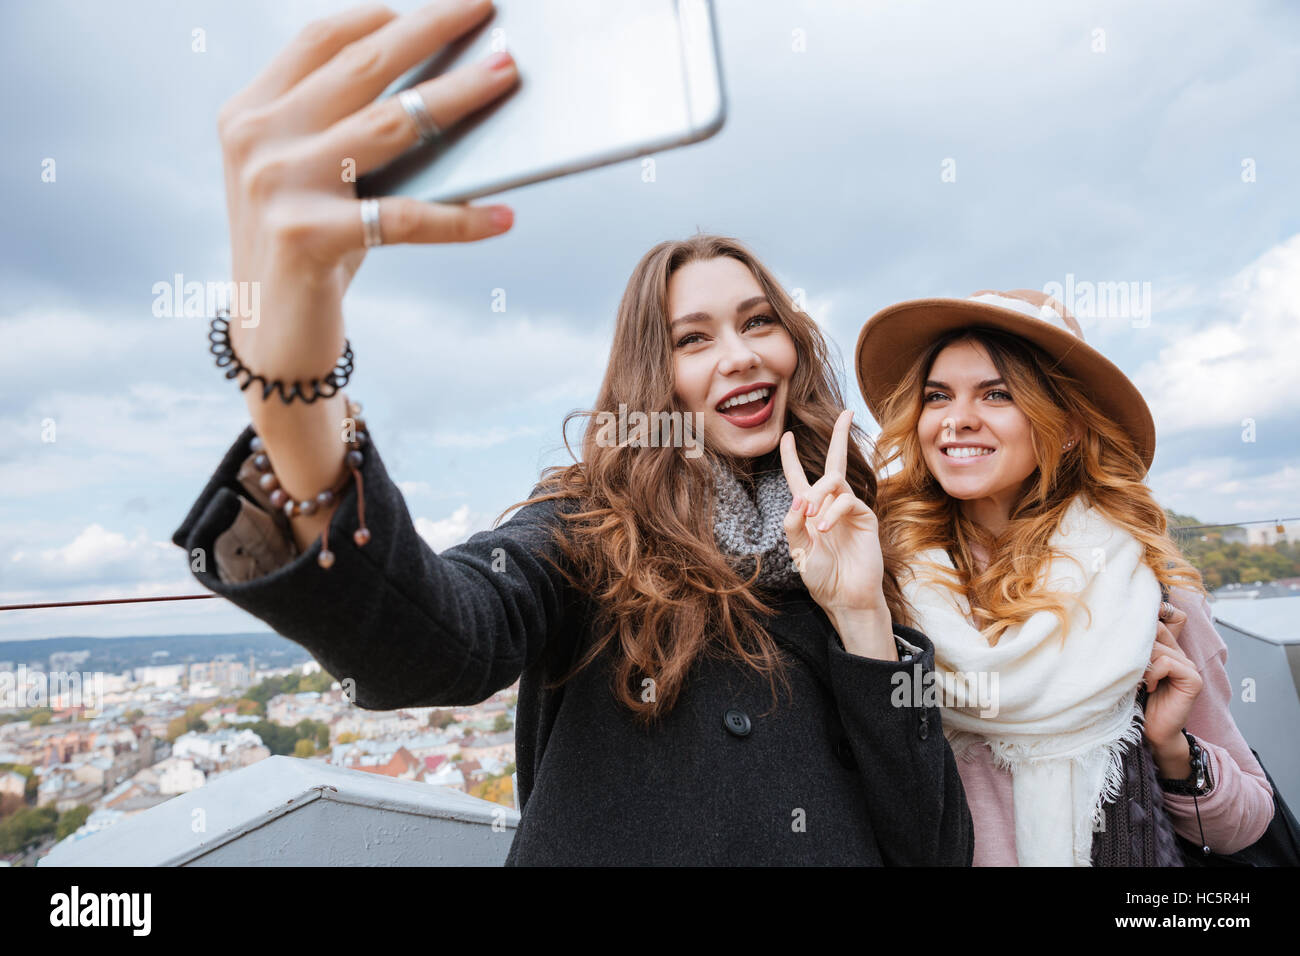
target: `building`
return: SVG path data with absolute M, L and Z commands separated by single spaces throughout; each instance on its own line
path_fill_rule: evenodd
M 189 732 L 180 736 L 173 742 L 172 753 L 173 758 L 187 758 L 213 770 L 223 768 L 225 764 L 241 766 L 270 756 L 270 752 L 256 733 L 248 729 L 223 728 L 203 733 Z
M 196 685 L 210 685 L 217 689 L 217 693 L 210 696 L 217 696 L 228 690 L 242 689 L 250 686 L 250 665 L 234 660 L 218 660 L 192 664 L 189 668 L 189 687 L 192 695 L 199 696 L 195 692 Z
M 461 751 L 466 760 L 491 760 L 508 762 L 514 759 L 515 752 L 514 731 L 504 731 L 499 733 L 477 737 L 461 745 Z
M 196 767 L 193 761 L 172 756 L 151 768 L 157 775 L 159 794 L 172 795 L 186 793 L 203 786 L 206 780 L 206 774 Z
M 175 665 L 159 665 L 136 668 L 134 674 L 136 682 L 142 685 L 167 688 L 179 686 L 187 668 L 183 663 Z
M 80 805 L 91 805 L 103 792 L 102 786 L 77 779 L 71 772 L 63 768 L 55 768 L 45 774 L 37 788 L 37 807 L 53 806 L 60 814 Z
M 15 771 L 0 772 L 0 795 L 15 795 L 21 798 L 25 793 L 27 777 Z
M 1283 542 L 1292 544 L 1300 542 L 1300 524 L 1292 524 L 1291 526 L 1268 524 L 1264 525 L 1254 525 L 1246 527 L 1246 543 L 1253 545 L 1271 546 Z
M 82 663 L 89 658 L 91 652 L 87 650 L 80 651 L 56 652 L 49 655 L 49 672 L 68 672 L 77 670 Z
M 400 779 L 414 780 L 423 778 L 425 770 L 423 762 L 414 757 L 405 747 L 400 747 L 386 763 L 358 763 L 347 767 L 350 769 L 379 774 Z

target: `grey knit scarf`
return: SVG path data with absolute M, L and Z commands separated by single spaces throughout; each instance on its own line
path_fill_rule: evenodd
M 762 566 L 755 585 L 772 590 L 784 590 L 800 586 L 803 582 L 791 558 L 783 523 L 792 503 L 792 494 L 781 467 L 757 470 L 752 483 L 744 481 L 723 461 L 711 457 L 715 482 L 715 511 L 714 534 L 718 547 L 731 561 L 732 566 L 746 579 L 753 574 L 756 559 Z

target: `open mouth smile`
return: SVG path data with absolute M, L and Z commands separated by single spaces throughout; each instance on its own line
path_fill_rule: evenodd
M 715 409 L 721 417 L 732 424 L 742 428 L 758 427 L 769 419 L 773 411 L 776 386 L 769 383 L 758 383 L 752 386 L 746 386 L 736 390 L 724 398 Z
M 944 457 L 954 463 L 972 463 L 986 459 L 996 453 L 996 449 L 990 446 L 974 445 L 947 445 L 940 448 Z

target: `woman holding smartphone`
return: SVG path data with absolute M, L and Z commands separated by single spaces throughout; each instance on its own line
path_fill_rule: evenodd
M 973 826 L 935 707 L 891 703 L 892 675 L 932 668 L 933 649 L 924 635 L 900 623 L 898 588 L 876 536 L 873 477 L 858 447 L 819 332 L 756 258 L 735 241 L 707 236 L 658 244 L 636 266 L 620 307 L 610 361 L 577 463 L 548 471 L 514 518 L 438 555 L 420 538 L 355 405 L 321 376 L 344 350 L 341 299 L 369 244 L 479 240 L 510 227 L 509 209 L 434 205 L 391 197 L 363 207 L 337 178 L 342 157 L 355 158 L 358 174 L 384 164 L 418 141 L 421 109 L 442 129 L 505 92 L 516 78 L 508 55 L 417 86 L 421 102 L 372 101 L 394 78 L 483 19 L 490 3 L 441 3 L 400 18 L 382 8 L 350 11 L 312 25 L 223 109 L 221 121 L 236 280 L 261 283 L 261 321 L 214 326 L 213 339 L 244 384 L 252 425 L 238 438 L 172 540 L 191 554 L 199 581 L 308 649 L 364 709 L 475 703 L 521 679 L 516 736 L 521 822 L 506 860 L 513 864 L 970 864 Z M 624 428 L 608 418 L 631 409 Z
M 1218 853 L 1234 853 L 1260 838 L 1273 815 L 1272 789 L 1230 715 L 1225 647 L 1212 626 L 1199 573 L 1185 561 L 1166 532 L 1166 518 L 1144 481 L 1155 450 L 1155 425 L 1142 395 L 1119 369 L 1083 341 L 1082 330 L 1062 304 L 1038 291 L 980 292 L 967 299 L 924 299 L 889 306 L 867 322 L 858 340 L 859 380 L 866 402 L 882 425 L 874 466 L 894 472 L 881 485 L 882 538 L 905 565 L 899 576 L 915 624 L 933 639 L 945 727 L 955 750 L 976 826 L 975 865 L 1182 865 L 1172 832 Z

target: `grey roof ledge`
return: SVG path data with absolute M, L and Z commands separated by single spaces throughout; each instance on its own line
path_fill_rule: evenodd
M 517 811 L 449 788 L 336 767 L 320 762 L 285 756 L 274 756 L 212 780 L 204 786 L 122 820 L 98 833 L 62 841 L 37 863 L 46 866 L 500 866 L 506 858 L 520 817 Z

